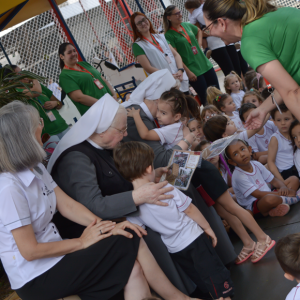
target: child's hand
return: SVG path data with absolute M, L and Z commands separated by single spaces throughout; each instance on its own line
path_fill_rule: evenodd
M 217 236 L 216 238 L 215 234 L 211 228 L 209 226 L 209 228 L 204 230 L 205 234 L 212 239 L 212 244 L 214 248 L 217 244 Z
M 285 187 L 281 187 L 278 191 L 278 194 L 281 196 L 289 196 L 289 195 L 291 192 L 290 188 L 289 190 L 285 185 Z M 294 195 L 295 197 L 295 192 Z
M 140 111 L 140 109 L 136 110 L 135 108 L 129 109 L 128 107 L 127 111 L 127 115 L 130 117 L 136 117 L 134 116 L 139 115 Z

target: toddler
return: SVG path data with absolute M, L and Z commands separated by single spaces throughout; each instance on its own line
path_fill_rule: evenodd
M 192 97 L 186 98 L 182 92 L 173 88 L 170 91 L 164 92 L 158 102 L 157 120 L 161 128 L 157 128 L 149 131 L 148 129 L 142 120 L 140 116 L 139 110 L 131 109 L 127 109 L 129 117 L 133 117 L 138 131 L 141 138 L 145 140 L 149 140 L 160 141 L 164 146 L 166 150 L 173 148 L 181 139 L 187 144 L 186 150 L 191 147 L 195 139 L 194 135 L 190 133 L 189 129 L 182 123 L 181 119 L 184 118 L 189 119 L 190 114 L 194 116 L 194 108 L 196 100 Z M 195 111 L 197 117 L 199 110 Z
M 263 103 L 264 99 L 259 92 L 255 89 L 251 88 L 250 90 L 246 92 L 244 96 L 241 104 L 250 103 L 254 104 L 257 108 L 258 107 Z
M 263 164 L 266 164 L 267 162 L 268 148 L 271 137 L 278 129 L 274 123 L 274 122 L 268 120 L 262 128 L 251 138 L 255 140 L 255 143 L 258 149 L 258 152 L 253 153 L 253 157 L 256 161 L 257 160 Z M 253 103 L 247 103 L 242 105 L 239 112 L 242 121 L 244 125 L 249 115 L 256 107 Z
M 291 234 L 285 237 L 280 239 L 277 243 L 275 247 L 275 253 L 281 267 L 285 273 L 284 276 L 287 279 L 291 281 L 295 281 L 298 283 L 296 287 L 293 288 L 287 296 L 285 300 L 300 300 L 300 258 L 299 254 L 300 244 L 300 233 L 294 233 L 296 234 Z
M 236 105 L 236 109 L 239 109 L 241 105 L 242 100 L 245 93 L 242 89 L 242 80 L 233 70 L 230 74 L 225 77 L 224 82 L 224 87 L 226 91 L 227 94 L 230 94 L 233 100 Z
M 190 132 L 194 134 L 196 139 L 195 140 L 192 145 L 191 150 L 194 150 L 197 145 L 205 138 L 203 133 L 202 126 L 202 121 L 200 121 L 197 119 L 196 119 L 193 118 L 188 121 L 187 126 L 189 128 Z
M 221 111 L 218 110 L 216 106 L 212 105 L 206 105 L 202 110 L 201 115 L 201 119 L 204 123 L 209 119 L 214 116 L 219 115 L 223 115 Z
M 198 209 L 191 203 L 192 199 L 187 196 L 175 188 L 169 193 L 175 196 L 171 199 L 161 201 L 168 203 L 168 206 L 158 206 L 146 203 L 139 206 L 139 216 L 126 218 L 131 222 L 142 226 L 144 225 L 159 233 L 169 252 L 173 260 L 177 262 L 203 293 L 209 294 L 215 299 L 222 295 L 226 300 L 230 300 L 234 290 L 230 277 L 230 273 L 224 266 L 214 249 L 217 243 L 217 239 L 209 224 Z M 133 184 L 134 190 L 147 183 L 155 181 L 155 171 L 153 167 L 154 153 L 151 147 L 143 143 L 137 142 L 128 142 L 118 146 L 114 151 L 114 158 L 116 166 L 122 176 Z
M 236 110 L 236 105 L 231 96 L 227 94 L 219 94 L 215 99 L 213 103 L 218 109 L 226 115 L 234 122 L 237 129 L 243 129 L 243 125 L 241 120 L 239 116 L 239 114 Z
M 232 185 L 236 195 L 238 203 L 243 207 L 255 214 L 260 213 L 264 216 L 269 215 L 273 217 L 286 215 L 290 209 L 289 205 L 297 203 L 300 198 L 296 197 L 296 191 L 299 186 L 299 182 L 295 181 L 282 181 L 278 179 L 260 163 L 256 161 L 251 161 L 251 149 L 245 141 L 236 139 L 232 141 L 225 149 L 225 156 L 229 163 L 235 167 L 232 177 Z M 273 193 L 267 183 L 270 183 L 279 190 Z M 272 246 L 275 244 L 275 241 Z
M 298 177 L 298 173 L 294 165 L 293 148 L 289 132 L 291 124 L 294 120 L 294 116 L 292 114 L 285 105 L 286 104 L 281 104 L 279 107 L 282 113 L 282 115 L 277 109 L 277 108 L 271 111 L 271 115 L 274 123 L 278 129 L 271 137 L 268 150 L 268 165 L 269 169 L 274 175 L 278 179 L 282 181 L 286 179 L 294 178 L 294 175 Z

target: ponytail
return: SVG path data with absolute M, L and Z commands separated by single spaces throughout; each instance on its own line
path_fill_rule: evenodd
M 200 111 L 201 109 L 199 104 L 194 97 L 190 95 L 187 95 L 185 96 L 188 108 L 189 111 L 193 118 L 199 121 L 201 120 Z
M 67 42 L 66 43 L 62 43 L 59 47 L 58 53 L 59 57 L 59 62 L 61 71 L 63 69 L 65 65 L 63 60 L 60 57 L 60 55 L 64 55 L 64 51 L 65 52 L 68 45 L 72 45 L 73 47 L 75 46 L 71 43 Z
M 208 87 L 206 91 L 207 97 L 207 102 L 210 104 L 215 104 L 213 103 L 217 96 L 223 93 L 221 92 L 223 91 L 221 91 L 217 88 L 213 86 L 209 86 L 211 87 Z
M 227 18 L 236 21 L 241 21 L 241 25 L 244 26 L 262 17 L 267 13 L 278 10 L 276 6 L 272 4 L 273 0 L 243 0 L 245 1 L 237 0 L 207 0 L 203 7 L 203 11 L 205 15 L 209 20 L 213 21 L 219 18 Z

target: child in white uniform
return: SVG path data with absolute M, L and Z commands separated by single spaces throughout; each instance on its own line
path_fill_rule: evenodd
M 232 97 L 228 94 L 220 94 L 214 99 L 213 104 L 222 112 L 226 115 L 234 122 L 237 129 L 237 130 L 242 129 L 244 129 L 243 125 L 238 112 L 236 110 L 236 105 Z
M 278 129 L 274 122 L 268 120 L 261 130 L 253 136 L 256 146 L 257 144 L 258 151 L 253 158 L 263 164 L 267 164 L 268 154 L 268 148 L 271 137 Z M 240 118 L 244 124 L 252 110 L 256 109 L 256 106 L 252 103 L 246 103 L 241 106 L 239 113 L 240 114 Z
M 162 239 L 172 257 L 195 283 L 201 291 L 207 294 L 210 293 L 212 298 L 219 298 L 221 294 L 225 299 L 229 300 L 234 291 L 230 277 L 230 273 L 224 266 L 214 249 L 217 242 L 216 236 L 199 210 L 191 203 L 192 199 L 182 193 L 182 192 L 175 188 L 170 192 L 175 198 L 162 201 L 168 204 L 168 206 L 159 206 L 145 203 L 139 206 L 139 216 L 126 218 L 131 222 L 142 226 L 144 225 L 161 234 Z M 154 153 L 151 147 L 143 143 L 137 142 L 128 142 L 118 146 L 114 151 L 114 158 L 116 166 L 119 171 L 124 178 L 132 182 L 134 190 L 147 183 L 155 181 L 155 172 L 153 167 Z M 211 238 L 208 239 L 204 232 Z
M 285 300 L 300 300 L 300 258 L 299 254 L 300 242 L 300 233 L 295 233 L 282 238 L 278 241 L 275 247 L 275 253 L 280 265 L 285 273 L 284 276 L 287 279 L 291 281 L 295 281 L 298 283 L 296 287 L 293 288 L 287 296 Z
M 282 114 L 275 108 L 271 113 L 272 118 L 274 123 L 277 127 L 278 131 L 272 135 L 269 145 L 268 156 L 268 166 L 270 170 L 274 175 L 278 179 L 282 181 L 286 179 L 292 178 L 296 175 L 298 178 L 298 173 L 294 165 L 294 161 L 293 148 L 292 143 L 290 139 L 289 131 L 291 124 L 294 120 L 294 116 L 292 114 L 284 104 L 279 105 Z
M 195 136 L 189 132 L 189 129 L 180 121 L 182 117 L 189 118 L 190 114 L 194 117 L 194 113 L 193 113 L 195 105 L 192 101 L 197 101 L 190 97 L 186 98 L 182 92 L 173 88 L 171 90 L 162 94 L 158 102 L 157 119 L 160 128 L 149 130 L 143 122 L 140 116 L 139 110 L 131 109 L 127 109 L 129 117 L 133 117 L 138 131 L 142 139 L 160 141 L 165 148 L 167 150 L 178 144 L 180 140 L 184 140 L 189 148 L 192 143 L 195 139 Z
M 289 134 L 290 132 L 290 137 L 292 144 L 294 152 L 294 158 L 293 156 L 295 166 L 298 172 L 299 177 L 300 175 L 300 125 L 299 121 L 295 119 L 291 124 Z
M 235 167 L 232 177 L 232 185 L 236 195 L 238 202 L 241 206 L 255 214 L 260 213 L 265 216 L 269 215 L 273 217 L 286 215 L 290 209 L 289 205 L 297 203 L 300 198 L 296 196 L 296 192 L 299 187 L 299 182 L 293 181 L 292 183 L 280 181 L 260 163 L 256 161 L 251 161 L 250 147 L 242 140 L 235 140 L 230 143 L 225 150 L 225 155 L 229 163 Z M 267 184 L 267 183 L 270 183 L 279 190 L 273 193 Z
M 242 80 L 233 70 L 230 74 L 225 77 L 224 82 L 224 87 L 226 91 L 227 94 L 230 94 L 233 100 L 236 105 L 236 108 L 239 109 L 245 93 L 242 89 Z

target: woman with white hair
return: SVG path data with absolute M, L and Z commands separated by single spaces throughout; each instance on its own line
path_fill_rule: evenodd
M 90 211 L 84 206 L 66 195 L 57 185 L 41 163 L 45 154 L 42 148 L 41 137 L 43 122 L 35 108 L 18 101 L 14 101 L 0 109 L 0 256 L 1 260 L 10 280 L 12 289 L 15 289 L 22 300 L 51 300 L 60 298 L 77 293 L 82 300 L 102 300 L 109 299 L 119 293 L 124 287 L 124 299 L 129 300 L 138 300 L 142 298 L 151 296 L 148 284 L 165 299 L 175 299 L 190 300 L 171 284 L 161 270 L 141 237 L 147 234 L 145 230 L 126 221 L 118 224 L 111 221 L 104 221 Z M 52 220 L 55 210 L 59 211 L 64 217 L 80 224 L 85 227 L 83 233 L 75 239 L 62 240 L 58 230 Z M 106 102 L 116 103 L 111 97 Z M 124 229 L 131 229 L 130 233 Z M 114 115 L 118 112 L 116 107 Z

